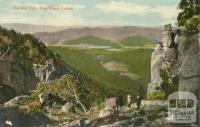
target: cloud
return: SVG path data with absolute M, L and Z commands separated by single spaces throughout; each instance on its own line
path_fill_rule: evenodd
M 63 4 L 56 2 L 57 4 L 49 4 L 36 3 L 29 1 L 22 4 L 24 6 L 32 6 L 38 11 L 32 11 L 31 9 L 21 10 L 16 10 L 12 7 L 16 5 L 22 5 L 18 1 L 12 0 L 4 1 L 6 0 L 0 0 L 5 6 L 0 7 L 0 23 L 26 23 L 46 25 L 65 26 L 77 26 L 84 25 L 82 26 L 109 25 L 143 25 L 150 26 L 168 22 L 174 22 L 176 18 L 177 14 L 176 6 L 171 3 L 167 5 L 161 4 L 155 2 L 154 8 L 148 4 L 137 4 L 133 2 L 125 2 L 117 0 L 113 0 L 103 3 L 91 3 L 96 8 L 93 8 L 89 5 L 88 7 L 87 3 L 83 4 L 74 3 L 70 4 L 69 3 Z M 53 6 L 61 9 L 37 9 L 38 8 L 43 8 Z M 64 10 L 68 7 L 72 7 L 72 10 Z M 168 5 L 172 4 L 172 6 Z M 114 15 L 119 14 L 121 15 Z
M 28 3 L 23 5 L 16 4 L 18 5 L 14 5 L 14 8 L 21 8 L 21 7 L 31 10 L 52 10 L 50 9 L 57 10 L 75 10 L 84 9 L 85 7 L 84 5 L 74 4 L 62 4 L 52 5 L 42 4 L 32 3 Z
M 45 17 L 41 18 L 35 17 L 17 16 L 16 17 L 14 16 L 10 16 L 4 17 L 6 16 L 1 17 L 0 15 L 1 20 L 0 18 L 0 23 L 23 23 L 34 24 L 47 25 L 62 26 L 66 26 L 81 25 L 84 21 L 83 19 L 76 17 L 75 17 L 71 15 L 67 15 L 65 16 L 62 15 L 58 16 Z
M 178 9 L 176 9 L 176 6 L 159 6 L 154 8 L 153 9 L 152 7 L 150 11 L 154 13 L 158 13 L 161 17 L 168 19 L 172 19 L 176 17 L 177 17 L 178 13 Z
M 96 5 L 96 8 L 104 12 L 109 13 L 114 13 L 131 14 L 135 14 L 142 15 L 146 14 L 155 13 L 159 14 L 162 18 L 169 19 L 175 18 L 177 16 L 178 12 L 178 9 L 177 11 L 176 6 L 161 6 L 151 7 L 147 5 L 143 5 L 134 3 L 130 3 L 118 1 L 112 1 L 109 3 L 104 3 Z
M 24 4 L 22 5 L 28 9 L 20 9 L 18 10 L 13 8 L 14 6 L 18 6 L 18 4 L 20 8 L 20 4 L 15 2 L 13 2 L 6 8 L 11 8 L 5 13 L 0 13 L 0 23 L 22 23 L 35 24 L 46 25 L 65 26 L 74 26 L 79 25 L 92 23 L 86 19 L 82 18 L 78 16 L 73 15 L 74 12 L 78 10 L 79 11 L 81 10 L 79 9 L 83 9 L 86 7 L 84 5 L 74 4 L 65 4 L 49 5 L 45 4 L 29 3 Z M 67 8 L 74 8 L 71 10 L 67 10 Z M 57 9 L 52 9 L 50 7 L 55 8 Z M 45 9 L 43 8 L 50 8 L 50 9 Z M 38 11 L 34 11 L 34 9 L 36 10 Z M 3 12 L 1 9 L 0 12 L 2 11 Z
M 120 13 L 135 14 L 144 14 L 148 12 L 149 7 L 146 6 L 133 3 L 118 2 L 112 1 L 109 3 L 105 3 L 97 5 L 96 4 L 96 8 L 106 12 L 115 12 Z

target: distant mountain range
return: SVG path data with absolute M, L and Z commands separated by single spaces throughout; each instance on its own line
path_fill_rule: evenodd
M 123 46 L 128 47 L 140 47 L 149 46 L 153 46 L 155 45 L 155 41 L 153 41 L 143 37 L 136 35 L 138 36 L 132 36 L 122 40 L 118 42 L 117 43 L 112 41 L 108 40 L 93 36 L 89 35 L 91 36 L 86 36 L 75 39 L 62 43 L 62 45 L 82 45 L 80 44 L 87 45 L 104 46 L 110 46 L 119 47 Z
M 67 29 L 69 27 L 58 27 L 47 25 L 35 25 L 31 24 L 15 23 L 9 23 L 7 24 L 0 24 L 2 27 L 9 29 L 13 29 L 18 32 L 25 33 L 29 33 L 33 34 L 39 32 L 55 32 L 61 30 Z
M 140 27 L 130 26 L 123 26 L 125 27 L 117 26 L 107 26 L 87 27 L 61 27 L 49 26 L 41 25 L 43 26 L 38 25 L 22 24 L 1 24 L 1 26 L 6 28 L 9 29 L 13 29 L 19 32 L 25 33 L 29 33 L 33 34 L 41 40 L 47 44 L 62 44 L 72 40 L 87 36 L 92 36 L 112 41 L 118 42 L 131 37 L 138 36 L 145 38 L 149 40 L 159 40 L 161 37 L 161 28 Z

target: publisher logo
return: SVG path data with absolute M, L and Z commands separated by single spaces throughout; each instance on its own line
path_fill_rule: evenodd
M 168 119 L 170 123 L 194 123 L 196 122 L 197 114 L 196 108 L 197 104 L 197 97 L 192 93 L 190 92 L 181 91 L 173 93 L 168 96 Z

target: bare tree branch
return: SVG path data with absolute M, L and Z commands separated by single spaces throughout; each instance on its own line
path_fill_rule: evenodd
M 80 105 L 85 113 L 87 113 L 87 109 L 86 108 L 82 103 L 80 100 L 78 95 L 80 95 L 79 93 L 77 96 L 76 89 L 70 86 L 70 83 L 67 83 L 68 90 L 67 90 L 66 94 L 74 98 L 75 98 L 76 102 L 76 103 L 80 104 Z
M 10 49 L 9 45 L 7 49 L 5 52 L 6 53 L 3 53 L 0 57 L 0 59 L 2 59 L 7 55 L 10 50 Z

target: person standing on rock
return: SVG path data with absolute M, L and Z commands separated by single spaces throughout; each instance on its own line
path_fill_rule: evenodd
M 49 108 L 52 108 L 53 103 L 53 99 L 54 97 L 51 91 L 49 91 L 48 96 L 48 104 Z
M 132 98 L 131 95 L 127 95 L 127 107 L 131 107 L 132 102 Z
M 42 93 L 38 95 L 41 106 L 41 108 L 44 108 L 45 104 L 44 94 Z
M 135 102 L 137 106 L 137 110 L 140 110 L 142 99 L 140 96 L 137 96 L 134 102 L 134 104 Z

